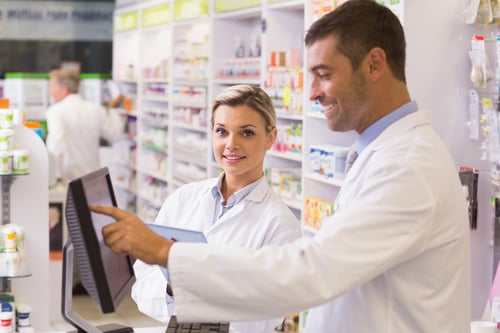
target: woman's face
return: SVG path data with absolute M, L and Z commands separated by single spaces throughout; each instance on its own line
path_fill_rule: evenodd
M 220 105 L 213 114 L 212 145 L 215 157 L 218 163 L 224 170 L 226 175 L 226 179 L 230 181 L 236 177 L 235 180 L 243 186 L 256 180 L 262 176 L 263 170 L 263 163 L 266 150 L 270 149 L 276 138 L 276 129 L 272 129 L 271 133 L 266 133 L 266 125 L 264 119 L 258 112 L 247 106 L 243 105 L 234 107 L 225 105 Z

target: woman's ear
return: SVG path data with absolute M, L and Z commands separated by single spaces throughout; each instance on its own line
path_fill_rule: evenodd
M 267 150 L 271 148 L 276 140 L 277 136 L 277 129 L 278 128 L 274 127 L 267 136 L 266 147 Z

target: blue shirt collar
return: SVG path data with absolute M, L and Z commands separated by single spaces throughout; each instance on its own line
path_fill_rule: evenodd
M 358 154 L 374 140 L 390 125 L 400 119 L 418 110 L 418 107 L 416 101 L 410 101 L 388 114 L 381 118 L 371 125 L 362 133 L 359 136 L 354 144 L 354 148 Z
M 232 207 L 244 199 L 258 184 L 262 179 L 264 175 L 262 177 L 237 191 L 227 199 L 226 206 Z M 222 182 L 224 178 L 224 173 L 222 173 L 218 178 L 217 184 L 212 187 L 211 191 L 212 195 L 218 202 L 222 202 L 222 197 L 221 188 Z

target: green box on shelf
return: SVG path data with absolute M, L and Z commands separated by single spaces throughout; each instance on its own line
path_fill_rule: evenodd
M 29 79 L 48 79 L 48 73 L 34 73 L 16 72 L 8 72 L 10 73 L 5 73 L 5 78 L 8 79 L 16 78 Z
M 159 6 L 151 7 L 143 10 L 141 17 L 142 21 L 141 25 L 144 27 L 148 27 L 155 26 L 168 23 L 170 20 L 170 8 L 169 4 L 165 4 Z
M 114 31 L 118 31 L 116 32 L 122 31 L 133 30 L 138 28 L 138 13 L 139 12 L 135 11 L 134 12 L 130 12 L 116 16 L 115 15 L 114 22 Z
M 174 2 L 174 11 L 173 16 L 175 21 L 194 18 L 209 14 L 209 0 L 178 0 Z
M 260 5 L 261 4 L 261 0 L 215 0 L 215 9 L 214 7 L 215 12 L 223 12 L 235 10 L 244 9 Z

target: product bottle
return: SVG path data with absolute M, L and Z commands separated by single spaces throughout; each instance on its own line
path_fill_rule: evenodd
M 250 39 L 250 57 L 260 57 L 261 53 L 261 49 L 260 42 L 257 36 L 256 35 L 252 35 Z
M 5 129 L 11 129 L 13 126 L 13 113 L 11 109 L 10 108 L 10 104 L 9 99 L 4 98 L 0 98 L 0 128 Z
M 244 57 L 244 47 L 243 42 L 241 38 L 242 37 L 237 36 L 236 39 L 236 43 L 235 56 L 236 58 L 240 58 Z

